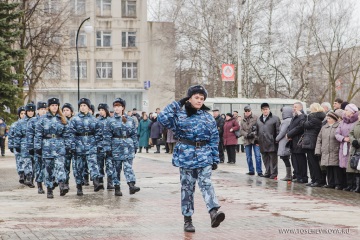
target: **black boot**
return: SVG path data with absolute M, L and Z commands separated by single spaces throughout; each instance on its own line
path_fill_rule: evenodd
M 95 192 L 97 192 L 101 189 L 104 189 L 103 185 L 99 182 L 99 178 L 95 178 L 93 181 L 94 189 Z
M 26 175 L 26 178 L 24 184 L 31 188 L 34 188 L 35 187 L 33 183 L 32 182 L 32 178 L 31 174 L 27 174 L 29 175 Z
M 220 211 L 219 213 L 218 210 L 215 208 L 214 208 L 208 213 L 210 213 L 211 223 L 211 227 L 214 228 L 218 227 L 223 220 L 224 222 L 225 216 L 226 215 L 222 212 Z
M 146 151 L 146 153 L 149 153 L 149 150 L 148 152 L 149 148 L 147 146 Z
M 137 153 L 142 153 L 142 147 L 139 147 L 139 152 Z
M 55 181 L 53 181 L 53 186 L 52 190 L 54 190 L 58 185 L 59 184 Z
M 135 193 L 140 191 L 140 188 L 135 186 L 135 182 L 128 182 L 129 188 L 130 195 L 131 194 L 135 194 Z
M 184 216 L 184 231 L 187 232 L 195 232 L 195 228 L 192 223 L 192 217 L 190 216 Z
M 67 192 L 65 190 L 65 184 L 62 182 L 60 182 L 59 185 L 60 192 L 60 196 L 65 196 Z
M 41 182 L 37 182 L 38 192 L 38 194 L 43 194 L 46 192 L 43 190 L 42 183 Z
M 53 192 L 52 188 L 47 188 L 47 198 L 54 198 L 53 193 Z
M 19 182 L 20 184 L 24 184 L 25 182 L 25 176 L 23 172 L 21 172 L 19 176 Z
M 354 192 L 359 193 L 360 193 L 360 176 L 356 176 L 355 180 L 356 184 L 356 188 L 355 188 Z
M 77 194 L 78 196 L 82 196 L 83 194 L 82 188 L 82 184 L 77 184 Z
M 122 196 L 122 193 L 119 185 L 115 185 L 115 196 Z
M 160 153 L 160 145 L 156 145 L 156 147 L 157 151 L 153 153 Z
M 83 181 L 85 186 L 89 186 L 89 175 L 85 175 L 84 177 L 84 181 Z
M 64 188 L 65 193 L 68 193 L 70 188 L 69 187 L 69 179 L 68 179 L 65 181 Z
M 112 190 L 115 189 L 112 183 L 111 177 L 108 177 L 107 180 L 107 188 L 108 190 Z
M 99 177 L 100 189 L 102 189 L 104 190 L 103 178 L 102 176 L 100 179 Z

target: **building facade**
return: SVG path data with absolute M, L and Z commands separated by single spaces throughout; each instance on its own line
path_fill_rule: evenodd
M 115 98 L 120 97 L 126 100 L 128 110 L 136 108 L 140 111 L 152 112 L 158 107 L 162 108 L 175 98 L 175 83 L 174 42 L 173 35 L 174 27 L 173 23 L 153 22 L 147 22 L 147 0 L 73 0 L 70 1 L 72 12 L 66 31 L 69 36 L 68 45 L 61 54 L 61 72 L 59 81 L 53 81 L 49 84 L 44 84 L 36 88 L 36 100 L 45 100 L 50 97 L 58 97 L 62 103 L 68 102 L 76 106 L 78 101 L 78 80 L 76 46 L 76 33 L 83 20 L 90 16 L 90 20 L 86 21 L 80 30 L 78 39 L 80 78 L 80 97 L 89 98 L 96 106 L 100 103 L 107 103 L 110 107 Z M 89 29 L 88 23 L 93 27 L 93 31 L 88 33 L 84 30 Z M 53 4 L 54 0 L 43 0 L 48 4 Z M 150 83 L 150 87 L 146 84 L 148 88 L 144 87 L 145 82 Z

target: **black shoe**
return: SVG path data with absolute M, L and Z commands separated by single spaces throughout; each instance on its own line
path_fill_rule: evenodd
M 58 185 L 58 183 L 57 182 L 53 182 L 53 185 L 52 190 L 54 190 Z
M 343 189 L 343 191 L 351 191 L 353 188 L 353 186 L 351 185 Z
M 24 184 L 31 188 L 35 188 L 35 186 L 32 181 L 32 177 L 31 174 L 28 174 L 26 177 Z
M 192 217 L 190 216 L 184 216 L 184 231 L 187 232 L 195 232 L 195 228 L 192 223 Z
M 38 181 L 37 185 L 38 189 L 38 194 L 44 194 L 45 192 L 43 189 L 41 181 L 40 184 Z
M 87 174 L 84 178 L 83 185 L 87 186 L 91 185 L 89 183 L 89 177 Z
M 115 185 L 115 196 L 122 196 L 122 193 L 119 185 Z
M 20 184 L 24 184 L 25 182 L 25 177 L 24 173 L 20 173 L 19 178 L 19 182 Z
M 246 175 L 255 175 L 255 173 L 253 172 L 250 172 L 246 173 Z
M 314 184 L 315 183 L 310 182 L 310 183 L 305 184 L 305 186 L 310 186 Z
M 335 187 L 336 190 L 343 190 L 343 187 L 338 185 L 338 186 Z
M 153 152 L 156 154 L 161 153 L 159 151 L 155 151 L 157 152 Z
M 95 178 L 93 181 L 94 188 L 94 192 L 98 192 L 100 189 L 104 189 L 103 185 L 99 182 L 99 178 Z
M 59 186 L 60 192 L 60 196 L 65 196 L 67 192 L 65 190 L 65 184 L 62 182 L 60 182 Z
M 324 185 L 323 188 L 330 188 L 334 189 L 336 187 L 332 185 Z
M 301 183 L 304 184 L 309 182 L 306 180 L 300 179 L 296 182 L 299 183 Z
M 260 177 L 263 177 L 264 175 L 262 173 L 258 173 L 259 178 Z
M 107 180 L 107 189 L 110 190 L 116 189 L 115 188 L 112 183 L 112 181 L 110 177 L 108 177 Z
M 269 178 L 270 178 L 270 175 L 263 175 L 260 177 Z
M 310 185 L 312 187 L 322 187 L 323 185 L 323 184 L 316 182 Z
M 135 186 L 135 182 L 128 182 L 129 188 L 129 193 L 131 194 L 135 194 L 135 193 L 140 191 L 140 188 Z
M 77 184 L 77 194 L 78 196 L 82 196 L 83 194 L 82 188 L 82 184 Z
M 51 199 L 55 196 L 53 196 L 53 192 L 52 188 L 47 188 L 47 198 Z
M 214 228 L 218 227 L 223 220 L 224 222 L 225 217 L 225 214 L 222 212 L 218 212 L 217 209 L 213 209 L 208 213 L 210 213 L 211 223 L 211 227 Z
M 223 160 L 221 161 L 220 162 L 220 163 L 224 163 L 224 160 Z

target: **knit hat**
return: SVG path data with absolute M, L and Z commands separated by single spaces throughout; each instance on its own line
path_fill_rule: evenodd
M 37 102 L 37 110 L 41 109 L 42 108 L 46 108 L 47 107 L 47 103 L 42 101 L 38 101 L 40 102 Z
M 108 117 L 109 115 L 110 117 L 109 106 L 105 103 L 100 103 L 98 106 L 98 110 L 103 109 L 104 109 Z
M 187 95 L 188 97 L 192 97 L 195 94 L 200 94 L 204 95 L 204 100 L 206 100 L 208 93 L 207 91 L 203 86 L 199 85 L 193 85 L 195 86 L 191 86 L 188 90 Z
M 229 117 L 233 118 L 233 114 L 231 113 L 227 113 L 226 116 L 231 116 Z
M 25 111 L 34 111 L 35 113 L 36 108 L 35 104 L 31 102 L 32 103 L 28 103 L 25 107 Z
M 18 108 L 17 110 L 17 114 L 20 118 L 20 113 L 23 111 L 25 111 L 25 107 L 23 106 L 22 106 Z
M 124 99 L 120 98 L 116 98 L 113 102 L 113 107 L 115 103 L 118 103 L 121 104 L 125 109 L 126 105 L 126 101 Z
M 354 113 L 358 111 L 358 107 L 354 104 L 350 104 L 352 103 L 348 104 L 345 108 L 345 110 L 350 111 L 352 113 Z
M 261 105 L 261 109 L 266 108 L 270 108 L 269 104 L 267 103 L 262 103 Z
M 49 106 L 53 104 L 56 104 L 60 106 L 60 100 L 57 98 L 49 98 L 47 102 L 48 107 Z
M 345 110 L 345 107 L 350 103 L 346 102 L 342 102 L 344 103 L 341 103 L 341 109 L 344 110 Z
M 65 103 L 62 107 L 62 111 L 64 108 L 67 108 L 71 110 L 71 112 L 74 112 L 74 110 L 73 106 L 69 103 Z
M 78 103 L 78 105 L 79 109 L 81 104 L 86 104 L 90 110 L 91 108 L 91 103 L 90 99 L 86 98 L 81 98 Z
M 338 115 L 334 112 L 328 112 L 327 116 L 330 117 L 336 121 L 340 120 L 339 119 Z

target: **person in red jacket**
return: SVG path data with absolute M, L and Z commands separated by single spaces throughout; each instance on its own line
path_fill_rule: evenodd
M 235 131 L 239 130 L 240 128 L 239 124 L 236 118 L 231 113 L 227 113 L 224 126 L 223 137 L 224 146 L 225 146 L 228 158 L 228 162 L 226 163 L 235 164 L 236 160 L 236 149 L 238 140 L 235 134 Z

